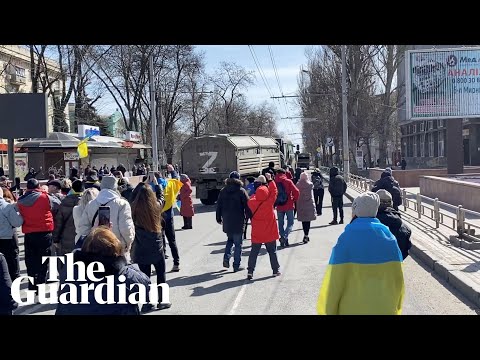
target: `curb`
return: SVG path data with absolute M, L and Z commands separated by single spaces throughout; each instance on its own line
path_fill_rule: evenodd
M 455 269 L 449 264 L 438 258 L 430 251 L 418 245 L 414 245 L 412 241 L 412 246 L 409 251 L 411 256 L 421 261 L 424 265 L 454 288 L 463 296 L 473 303 L 475 306 L 480 307 L 480 286 L 467 277 L 460 271 Z M 353 190 L 348 188 L 345 195 L 351 202 L 355 198 L 350 194 L 348 194 L 348 190 Z M 415 237 L 413 231 L 411 236 Z M 407 223 L 410 223 L 406 220 Z

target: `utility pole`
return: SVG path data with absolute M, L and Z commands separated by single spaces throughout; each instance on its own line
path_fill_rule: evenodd
M 345 181 L 348 181 L 349 169 L 349 155 L 348 132 L 348 126 L 347 103 L 347 97 L 346 74 L 346 45 L 342 45 L 341 49 L 342 65 L 342 101 L 343 135 L 343 168 Z
M 158 105 L 159 123 L 158 128 L 159 126 L 159 143 L 160 159 L 161 165 L 166 165 L 165 151 L 164 148 L 164 126 L 163 121 L 162 100 L 162 94 L 160 90 L 159 89 L 158 98 Z
M 158 149 L 157 145 L 158 137 L 157 125 L 156 116 L 155 91 L 154 74 L 154 68 L 153 53 L 149 57 L 150 82 L 150 97 L 151 119 L 152 143 L 152 161 L 153 171 L 158 171 L 159 168 L 158 163 Z

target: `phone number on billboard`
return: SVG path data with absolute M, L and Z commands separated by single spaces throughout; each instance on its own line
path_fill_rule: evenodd
M 480 78 L 475 78 L 477 79 L 470 77 L 466 78 L 452 78 L 452 83 L 462 84 L 469 83 L 476 83 L 474 82 L 480 83 Z

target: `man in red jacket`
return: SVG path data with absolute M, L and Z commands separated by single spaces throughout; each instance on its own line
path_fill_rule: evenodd
M 299 190 L 290 179 L 287 178 L 285 169 L 279 169 L 275 178 L 275 182 L 277 186 L 278 192 L 277 200 L 276 204 L 277 208 L 277 214 L 280 237 L 280 243 L 281 247 L 289 246 L 288 238 L 289 234 L 292 230 L 294 223 L 294 211 L 295 203 L 298 199 L 299 195 Z M 287 228 L 284 227 L 284 221 L 285 215 L 287 218 Z M 281 194 L 284 190 L 285 194 Z M 283 197 L 285 201 L 281 201 Z
M 17 205 L 20 213 L 24 220 L 22 227 L 22 231 L 25 235 L 24 241 L 25 251 L 25 261 L 27 269 L 27 275 L 34 278 L 34 284 L 29 283 L 29 290 L 37 290 L 37 285 L 45 283 L 47 271 L 48 262 L 42 263 L 42 256 L 51 256 L 52 233 L 54 226 L 54 221 L 52 211 L 55 204 L 59 202 L 57 198 L 49 196 L 46 192 L 41 190 L 38 180 L 34 179 L 29 179 L 27 183 L 27 192 L 23 196 L 19 198 Z

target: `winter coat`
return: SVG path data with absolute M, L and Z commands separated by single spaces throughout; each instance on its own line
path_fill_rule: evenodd
M 316 207 L 313 196 L 313 188 L 314 186 L 312 182 L 300 179 L 296 185 L 299 190 L 299 197 L 296 204 L 297 212 L 297 220 L 301 222 L 305 222 L 314 221 L 316 218 Z
M 251 241 L 253 243 L 266 243 L 276 241 L 279 237 L 279 231 L 273 206 L 277 197 L 278 192 L 277 187 L 274 181 L 270 181 L 267 186 L 261 186 L 257 188 L 256 192 L 248 202 L 248 205 L 252 214 L 251 222 L 252 226 Z
M 342 197 L 345 193 L 347 189 L 347 185 L 342 176 L 338 174 L 338 168 L 334 167 L 330 168 L 330 178 L 328 190 L 329 190 L 331 197 Z
M 288 200 L 287 200 L 286 204 L 277 206 L 277 211 L 286 212 L 290 210 L 294 210 L 295 205 L 293 205 L 297 202 L 299 195 L 299 190 L 292 181 L 287 178 L 285 174 L 279 173 L 275 178 L 275 183 L 282 183 L 286 191 Z M 278 194 L 278 189 L 277 192 Z
M 377 216 L 381 223 L 388 227 L 396 239 L 404 260 L 408 256 L 408 252 L 412 245 L 410 240 L 411 234 L 411 230 L 402 220 L 399 212 L 390 207 L 384 208 L 386 207 L 381 206 L 378 211 Z
M 132 193 L 134 189 L 130 184 L 126 184 L 121 190 L 119 189 L 121 192 L 121 196 L 125 199 L 130 203 L 133 201 L 132 197 Z
M 135 225 L 135 239 L 132 244 L 131 253 L 131 257 L 133 262 L 139 264 L 145 265 L 150 264 L 156 264 L 164 257 L 163 242 L 161 235 L 161 232 L 159 233 L 150 232 L 144 229 L 139 226 Z
M 397 315 L 401 314 L 405 289 L 402 265 L 402 256 L 395 238 L 388 228 L 375 218 L 357 218 L 346 226 L 345 230 L 340 236 L 337 243 L 334 247 L 326 270 L 317 304 L 317 312 L 321 315 Z
M 383 172 L 380 179 L 376 181 L 372 189 L 372 192 L 376 192 L 381 189 L 383 189 L 387 191 L 391 194 L 393 203 L 393 208 L 398 211 L 398 208 L 402 203 L 401 191 L 399 187 L 399 183 L 387 172 Z
M 72 211 L 72 215 L 74 222 L 76 236 L 75 234 L 75 243 L 77 242 L 81 235 L 79 230 L 80 226 L 81 219 L 85 208 L 80 206 L 81 205 L 78 205 L 74 207 Z
M 87 235 L 92 228 L 92 222 L 96 213 L 101 205 L 108 206 L 110 207 L 110 220 L 112 224 L 112 230 L 119 240 L 122 242 L 127 250 L 135 238 L 135 230 L 132 218 L 131 209 L 129 202 L 121 197 L 117 192 L 109 189 L 103 189 L 98 194 L 97 198 L 88 203 L 84 210 L 79 224 L 77 227 L 79 235 Z M 98 214 L 95 220 L 93 226 L 98 226 Z
M 55 227 L 52 236 L 53 242 L 59 244 L 57 251 L 57 256 L 64 255 L 73 251 L 75 246 L 76 230 L 73 215 L 73 210 L 80 200 L 80 194 L 72 194 L 65 197 L 63 201 L 61 202 L 59 210 L 55 216 L 54 220 L 55 222 Z
M 18 304 L 14 300 L 11 293 L 11 289 L 12 283 L 8 268 L 8 265 L 5 256 L 0 252 L 0 315 L 11 315 L 13 310 L 17 308 Z
M 217 223 L 223 223 L 223 231 L 228 234 L 243 234 L 244 223 L 249 214 L 248 205 L 247 205 L 249 198 L 245 190 L 242 186 L 243 184 L 239 179 L 229 179 L 226 180 L 226 186 L 221 190 L 217 201 L 216 216 Z
M 313 189 L 315 190 L 324 189 L 323 182 L 323 176 L 320 174 L 322 173 L 312 172 L 311 180 L 313 184 Z
M 18 208 L 23 220 L 22 232 L 25 234 L 39 232 L 49 232 L 53 231 L 54 227 L 53 211 L 55 206 L 58 206 L 60 203 L 56 197 L 49 196 L 46 192 L 38 189 L 27 191 L 24 195 L 20 197 L 17 203 Z
M 7 203 L 3 198 L 0 198 L 0 239 L 13 239 L 15 229 L 23 224 L 23 219 L 21 215 L 17 211 L 14 204 Z
M 138 291 L 138 287 L 133 285 L 131 290 L 131 285 L 136 284 L 147 286 L 147 291 L 149 290 L 150 280 L 144 273 L 140 271 L 137 265 L 133 264 L 127 264 L 125 257 L 103 257 L 95 254 L 85 253 L 78 249 L 74 253 L 74 261 L 83 262 L 86 268 L 91 262 L 101 262 L 105 269 L 105 273 L 95 272 L 96 278 L 103 278 L 106 276 L 114 275 L 114 304 L 99 304 L 95 299 L 95 290 L 88 291 L 88 304 L 64 304 L 58 303 L 55 315 L 139 315 L 139 309 L 137 304 L 117 304 L 119 301 L 119 291 L 118 286 L 120 282 L 118 278 L 120 275 L 124 275 L 126 279 L 124 283 L 126 290 L 126 297 L 127 303 L 130 294 Z M 88 280 L 86 281 L 74 281 L 69 283 L 75 285 L 79 290 L 82 283 L 93 284 L 95 288 L 106 281 L 105 279 L 99 282 L 93 282 Z M 60 272 L 60 290 L 63 284 L 67 283 L 66 278 L 67 267 L 65 265 Z M 107 299 L 107 288 L 105 285 L 102 290 L 102 295 L 103 299 Z M 69 286 L 65 286 L 59 293 L 59 297 L 63 293 L 69 291 Z M 74 267 L 74 278 L 78 279 L 78 267 Z M 78 290 L 77 299 L 79 303 L 81 301 L 80 294 Z
M 180 215 L 184 217 L 193 217 L 194 215 L 194 210 L 192 196 L 192 188 L 190 180 L 182 180 L 183 185 L 181 188 L 179 193 L 179 197 L 181 202 Z
M 272 179 L 275 175 L 275 169 L 271 167 L 267 167 L 262 170 L 262 175 L 264 176 L 267 174 L 265 173 L 270 173 L 272 175 Z

